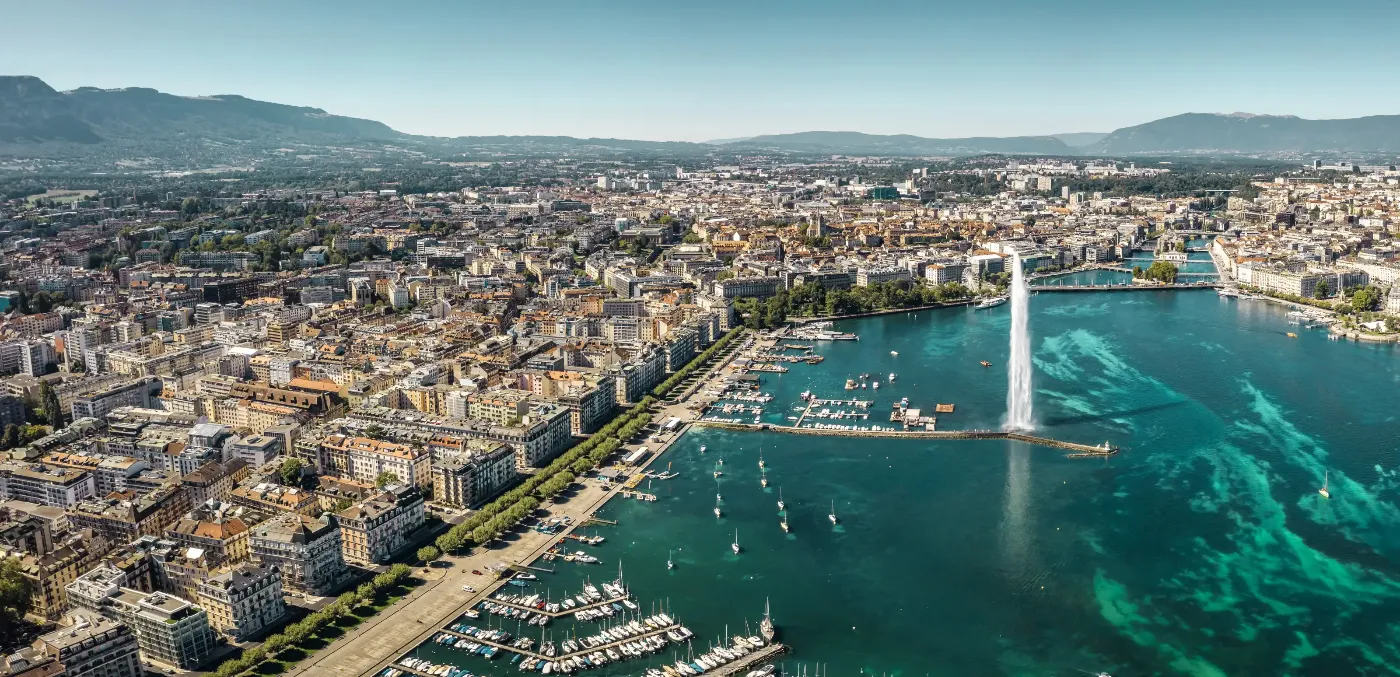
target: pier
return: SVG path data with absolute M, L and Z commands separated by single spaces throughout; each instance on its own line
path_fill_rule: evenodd
M 389 666 L 391 667 L 400 670 L 407 674 L 414 675 L 417 677 L 435 677 L 435 676 L 417 669 L 409 667 L 401 663 L 394 662 Z
M 787 652 L 789 648 L 781 643 L 773 643 L 753 652 L 743 656 L 734 661 L 718 667 L 706 673 L 708 675 L 718 675 L 722 677 L 732 675 L 741 674 L 746 670 L 760 663 L 767 662 L 774 658 Z
M 804 435 L 823 435 L 828 436 L 915 439 L 977 440 L 1009 440 L 1074 452 L 1068 456 L 1074 458 L 1103 457 L 1118 453 L 1119 447 L 1108 445 L 1090 445 L 1070 442 L 1017 432 L 981 430 L 950 430 L 938 431 L 918 430 L 910 431 L 888 430 L 853 430 L 801 428 L 763 424 L 751 424 L 698 421 L 695 425 L 722 429 L 755 431 L 759 430 Z
M 618 640 L 605 644 L 599 644 L 590 647 L 586 646 L 575 652 L 553 656 L 546 656 L 537 652 L 486 639 L 480 638 L 448 628 L 441 629 L 440 632 L 450 634 L 468 641 L 494 647 L 504 652 L 521 654 L 527 658 L 555 662 L 616 648 L 626 644 L 651 638 L 682 627 L 678 624 L 673 623 L 656 629 L 650 629 L 646 632 L 630 636 L 622 640 Z

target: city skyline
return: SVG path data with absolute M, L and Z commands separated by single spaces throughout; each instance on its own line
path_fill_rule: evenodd
M 1375 2 L 1343 2 L 1337 11 L 1315 16 L 1307 8 L 1244 2 L 1222 7 L 1201 2 L 1129 7 L 1094 1 L 1063 8 L 1016 1 L 993 9 L 946 4 L 895 4 L 857 10 L 831 5 L 709 3 L 703 7 L 616 3 L 592 9 L 554 3 L 530 14 L 495 5 L 419 4 L 414 12 L 386 13 L 366 2 L 327 6 L 250 3 L 235 11 L 156 2 L 132 8 L 79 2 L 57 45 L 52 31 L 27 30 L 0 47 L 8 73 L 38 76 L 56 88 L 141 86 L 186 96 L 233 94 L 380 121 L 402 132 L 432 136 L 549 135 L 691 141 L 821 130 L 942 137 L 1039 135 L 1103 132 L 1188 112 L 1275 114 L 1321 119 L 1400 113 L 1400 94 L 1375 84 L 1389 76 L 1383 64 L 1360 53 L 1328 59 L 1298 58 L 1281 39 L 1303 24 L 1315 35 L 1343 35 L 1351 16 L 1400 19 L 1400 8 Z M 17 25 L 42 27 L 54 17 L 42 7 L 14 7 L 7 12 Z

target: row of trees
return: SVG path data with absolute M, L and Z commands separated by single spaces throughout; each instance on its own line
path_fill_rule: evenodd
M 735 328 L 721 338 L 695 358 L 651 391 L 655 397 L 662 397 L 692 374 L 694 370 L 705 364 L 719 352 L 726 348 L 742 331 L 740 328 Z M 631 435 L 627 435 L 622 438 L 627 439 Z
M 379 574 L 354 590 L 342 594 L 330 605 L 286 627 L 282 631 L 267 638 L 261 646 L 249 648 L 237 658 L 224 661 L 210 674 L 214 677 L 233 677 L 241 674 L 276 656 L 282 651 L 296 646 L 339 618 L 349 615 L 359 606 L 370 603 L 391 589 L 408 580 L 411 570 L 406 564 L 393 564 L 386 572 Z
M 744 319 L 745 326 L 754 329 L 771 328 L 783 324 L 790 315 L 810 317 L 857 314 L 881 310 L 918 307 L 967 299 L 972 295 L 969 289 L 960 283 L 952 282 L 930 287 L 907 279 L 850 288 L 829 290 L 817 283 L 806 283 L 781 292 L 765 301 L 752 298 L 736 299 L 735 309 Z
M 647 397 L 623 414 L 614 419 L 583 442 L 570 449 L 516 487 L 480 509 L 463 522 L 454 526 L 435 540 L 436 548 L 443 553 L 452 553 L 465 548 L 490 542 L 533 513 L 543 500 L 550 499 L 567 489 L 578 476 L 591 470 L 618 449 L 624 439 L 640 430 L 652 418 L 645 410 L 655 402 L 655 398 Z
M 636 436 L 652 421 L 652 415 L 647 411 L 656 401 L 656 397 L 647 396 L 634 406 L 614 419 L 583 442 L 573 447 L 517 486 L 482 508 L 435 540 L 436 549 L 440 553 L 453 553 L 465 548 L 490 542 L 526 518 L 538 508 L 542 500 L 549 500 L 566 490 L 578 477 L 594 469 L 617 450 L 626 441 Z M 734 329 L 652 391 L 655 396 L 663 395 L 731 342 L 742 330 Z M 422 557 L 427 553 L 420 551 L 420 559 L 428 563 L 437 557 Z

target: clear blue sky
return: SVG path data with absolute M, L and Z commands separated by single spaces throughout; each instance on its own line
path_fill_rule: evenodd
M 7 2 L 0 12 L 9 28 L 0 42 L 0 73 L 36 75 L 56 88 L 144 86 L 183 95 L 232 93 L 382 121 L 404 132 L 435 135 L 550 134 L 692 141 L 819 129 L 947 137 L 1105 131 L 1183 112 L 1254 112 L 1328 118 L 1400 113 L 1400 77 L 1381 27 L 1400 27 L 1400 3 L 1395 0 L 1304 2 L 1285 0 L 977 0 L 898 3 L 752 0 L 552 2 L 369 2 L 81 0 L 67 3 Z

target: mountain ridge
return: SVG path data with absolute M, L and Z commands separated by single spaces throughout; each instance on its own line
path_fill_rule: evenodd
M 235 94 L 180 96 L 145 87 L 101 88 L 85 87 L 59 92 L 36 76 L 0 76 L 0 153 L 45 153 L 57 148 L 81 157 L 84 147 L 140 145 L 154 156 L 176 157 L 200 146 L 217 155 L 222 144 L 267 147 L 298 143 L 316 145 L 371 143 L 414 144 L 426 149 L 548 153 L 583 149 L 704 155 L 717 152 L 905 156 L 951 156 L 989 154 L 1086 155 L 1130 156 L 1186 153 L 1228 155 L 1314 153 L 1333 151 L 1368 153 L 1400 151 L 1400 115 L 1379 115 L 1345 119 L 1313 120 L 1293 116 L 1244 113 L 1185 113 L 1114 130 L 1109 133 L 1083 132 L 1031 136 L 938 138 L 904 134 L 886 135 L 847 131 L 809 131 L 693 142 L 530 135 L 436 137 L 407 134 L 378 121 L 332 114 L 322 109 L 261 101 Z

